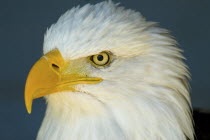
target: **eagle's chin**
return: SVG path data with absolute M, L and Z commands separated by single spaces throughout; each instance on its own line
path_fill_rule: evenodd
M 162 104 L 158 103 L 158 106 L 143 97 L 139 98 L 140 97 L 128 97 L 124 98 L 119 96 L 120 100 L 100 100 L 93 96 L 83 93 L 73 93 L 64 92 L 50 95 L 46 98 L 48 103 L 45 117 L 41 127 L 39 131 L 37 139 L 40 140 L 47 140 L 45 139 L 55 140 L 59 139 L 66 140 L 72 139 L 73 140 L 77 140 L 79 139 L 84 140 L 88 139 L 95 140 L 128 140 L 151 139 L 155 139 L 186 140 L 185 136 L 180 129 L 179 121 L 177 123 L 177 116 L 173 114 L 174 109 Z
M 68 92 L 61 92 L 63 93 L 58 93 L 50 95 L 46 97 L 47 101 L 47 108 L 45 117 L 43 121 L 37 137 L 38 140 L 44 140 L 48 139 L 53 140 L 59 140 L 57 139 L 68 140 L 70 139 L 75 140 L 80 140 L 78 139 L 84 140 L 88 139 L 95 140 L 106 140 L 110 139 L 117 140 L 125 139 L 125 135 L 123 131 L 117 122 L 108 106 L 101 101 L 97 99 L 93 96 L 87 93 L 81 92 L 70 93 Z

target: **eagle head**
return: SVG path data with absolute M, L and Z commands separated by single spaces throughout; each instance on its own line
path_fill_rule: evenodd
M 135 11 L 126 9 L 110 1 L 106 1 L 93 5 L 88 4 L 82 7 L 75 7 L 63 14 L 56 23 L 51 26 L 47 31 L 44 38 L 43 55 L 33 66 L 28 76 L 25 89 L 25 101 L 28 112 L 31 113 L 32 100 L 44 96 L 47 102 L 47 108 L 44 120 L 38 134 L 37 139 L 43 140 L 115 140 L 186 140 L 187 138 L 193 140 L 193 129 L 191 117 L 189 90 L 188 82 L 189 74 L 186 66 L 183 61 L 182 50 L 176 47 L 176 41 L 169 35 L 167 30 L 158 27 L 156 23 L 147 21 L 142 17 L 140 13 Z

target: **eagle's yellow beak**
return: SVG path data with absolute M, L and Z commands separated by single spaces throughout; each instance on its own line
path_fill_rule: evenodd
M 62 91 L 76 91 L 76 90 L 73 85 L 78 84 L 92 84 L 101 82 L 102 80 L 101 78 L 93 77 L 88 77 L 82 72 L 81 71 L 77 73 L 73 72 L 65 72 L 67 71 L 66 67 L 69 63 L 70 62 L 66 63 L 57 49 L 55 49 L 42 57 L 35 63 L 28 75 L 25 87 L 25 103 L 27 110 L 30 115 L 32 106 L 33 99 L 35 99 L 50 94 Z

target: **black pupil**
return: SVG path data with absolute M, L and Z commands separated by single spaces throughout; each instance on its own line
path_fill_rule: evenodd
M 97 58 L 100 62 L 101 61 L 103 60 L 103 56 L 102 55 L 98 55 Z

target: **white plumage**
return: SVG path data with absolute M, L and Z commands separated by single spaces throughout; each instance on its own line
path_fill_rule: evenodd
M 56 48 L 60 51 L 65 60 L 74 60 L 76 63 L 71 64 L 77 67 L 82 67 L 88 72 L 89 76 L 103 78 L 103 82 L 96 84 L 79 84 L 75 87 L 81 92 L 62 92 L 46 96 L 47 104 L 47 111 L 41 127 L 38 134 L 37 140 L 187 140 L 187 136 L 190 140 L 193 140 L 193 130 L 190 107 L 191 105 L 188 90 L 188 82 L 189 74 L 185 64 L 182 62 L 183 56 L 180 49 L 176 47 L 176 41 L 169 36 L 167 30 L 160 28 L 153 22 L 149 22 L 144 19 L 139 12 L 125 9 L 117 5 L 110 1 L 106 1 L 93 5 L 88 4 L 82 7 L 77 7 L 70 10 L 60 17 L 58 21 L 47 30 L 44 40 L 44 54 Z M 81 65 L 78 60 L 99 53 L 103 51 L 108 51 L 112 53 L 114 58 L 109 66 L 102 68 L 94 68 L 90 63 L 86 62 Z

